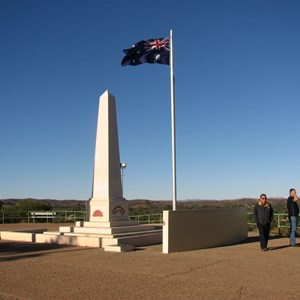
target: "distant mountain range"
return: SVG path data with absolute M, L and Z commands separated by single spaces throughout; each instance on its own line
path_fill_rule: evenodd
M 181 200 L 177 202 L 177 210 L 186 209 L 195 209 L 211 207 L 219 208 L 230 207 L 246 207 L 250 210 L 253 206 L 258 200 L 253 198 L 240 198 L 242 199 L 222 200 L 215 200 L 195 199 Z M 160 212 L 164 210 L 172 209 L 172 200 L 158 200 L 136 199 L 133 200 L 128 200 L 129 207 L 130 211 L 138 212 L 143 213 Z M 53 210 L 85 210 L 88 201 L 82 200 L 66 200 L 44 199 L 30 199 L 31 200 L 35 200 L 40 201 L 47 204 L 51 206 Z M 268 200 L 273 206 L 275 211 L 280 212 L 285 211 L 286 203 L 286 198 L 269 198 Z M 29 199 L 2 199 L 1 201 L 4 207 L 16 205 L 18 201 L 25 200 Z

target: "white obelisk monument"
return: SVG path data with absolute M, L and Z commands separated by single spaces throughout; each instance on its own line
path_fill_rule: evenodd
M 89 221 L 94 222 L 128 221 L 128 203 L 123 197 L 121 178 L 119 147 L 116 110 L 115 97 L 107 91 L 100 96 L 99 102 L 98 121 L 97 126 L 94 169 L 92 198 L 89 202 Z

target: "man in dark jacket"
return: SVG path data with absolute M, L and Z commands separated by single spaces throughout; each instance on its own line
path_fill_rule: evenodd
M 299 208 L 297 201 L 298 203 L 298 199 L 296 191 L 294 188 L 291 188 L 289 192 L 291 194 L 290 195 L 287 200 L 287 204 L 288 214 L 290 222 L 290 244 L 291 246 L 295 246 L 296 244 L 296 237 L 295 239 L 298 222 Z
M 268 249 L 267 247 L 269 238 L 270 228 L 273 218 L 273 210 L 271 204 L 267 202 L 267 198 L 266 194 L 261 194 L 260 196 L 260 200 L 255 205 L 253 209 L 253 217 L 257 225 L 258 231 L 259 231 L 260 241 L 261 250 L 263 251 L 267 251 Z

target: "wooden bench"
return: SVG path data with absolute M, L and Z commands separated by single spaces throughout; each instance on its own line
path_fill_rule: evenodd
M 56 213 L 54 212 L 31 212 L 30 214 L 31 218 L 35 224 L 35 221 L 38 219 L 46 219 L 48 224 L 49 219 L 53 221 L 51 222 L 54 223 L 56 215 Z

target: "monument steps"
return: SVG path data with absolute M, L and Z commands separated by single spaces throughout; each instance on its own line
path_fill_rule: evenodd
M 89 233 L 85 233 L 65 232 L 60 232 L 48 231 L 44 232 L 44 234 L 49 235 L 56 235 L 75 236 L 87 236 L 105 238 L 117 238 L 129 236 L 137 236 L 142 234 L 161 233 L 162 233 L 162 229 L 156 229 L 152 230 L 142 231 L 128 232 L 113 234 L 105 234 Z
M 105 228 L 103 233 L 103 228 L 89 227 L 88 228 L 82 227 L 60 227 L 60 232 L 54 233 L 54 235 L 63 235 L 67 237 L 83 237 L 87 238 L 92 237 L 101 238 L 101 247 L 104 248 L 108 246 L 115 245 L 124 245 L 139 246 L 143 246 L 162 243 L 162 231 L 161 226 L 153 225 L 139 225 L 135 226 L 129 226 L 119 227 Z M 117 248 L 121 251 L 123 248 Z M 50 235 L 52 233 L 44 233 Z M 118 251 L 114 247 L 114 251 Z M 67 231 L 67 228 L 71 230 Z M 106 231 L 109 234 L 105 234 Z M 129 251 L 129 247 L 128 249 L 125 251 Z
M 87 221 L 78 221 L 75 223 L 76 227 L 95 227 L 100 228 L 98 227 L 104 228 L 117 227 L 126 226 L 130 226 L 139 225 L 139 222 L 137 221 L 131 221 L 126 220 L 122 221 L 115 221 L 105 222 L 95 221 L 91 222 Z
M 85 228 L 87 227 L 66 227 L 60 228 L 60 232 L 65 232 L 84 233 L 113 234 L 130 232 L 154 230 L 154 225 L 135 225 L 133 226 L 112 227 L 111 228 L 91 227 Z
M 93 237 L 87 236 L 89 237 L 79 236 L 69 236 L 54 234 L 36 234 L 35 237 L 35 242 L 40 243 L 63 244 L 68 245 L 69 245 L 85 247 L 90 247 L 101 248 L 101 238 L 97 237 Z
M 153 233 L 148 233 L 132 236 L 128 236 L 115 238 L 111 239 L 105 238 L 102 239 L 102 247 L 104 248 L 113 244 L 122 245 L 130 245 L 134 247 L 143 246 L 145 246 L 157 244 L 161 244 L 162 242 L 162 232 L 157 232 Z
M 78 233 L 74 232 L 46 231 L 42 233 L 36 232 L 12 232 L 6 231 L 1 232 L 1 239 L 22 241 L 27 242 L 62 244 L 85 247 L 104 248 L 105 251 L 111 251 L 115 252 L 130 251 L 134 250 L 134 247 L 144 246 L 162 243 L 162 230 L 160 226 L 154 225 L 149 226 L 142 225 L 138 226 L 134 226 L 137 231 L 130 231 L 120 232 L 113 234 L 101 234 L 85 232 Z M 150 230 L 145 230 L 145 228 L 153 228 Z M 90 227 L 85 229 L 89 231 Z
M 104 251 L 117 252 L 127 252 L 135 250 L 133 249 L 135 248 L 131 245 L 112 245 L 104 247 Z

